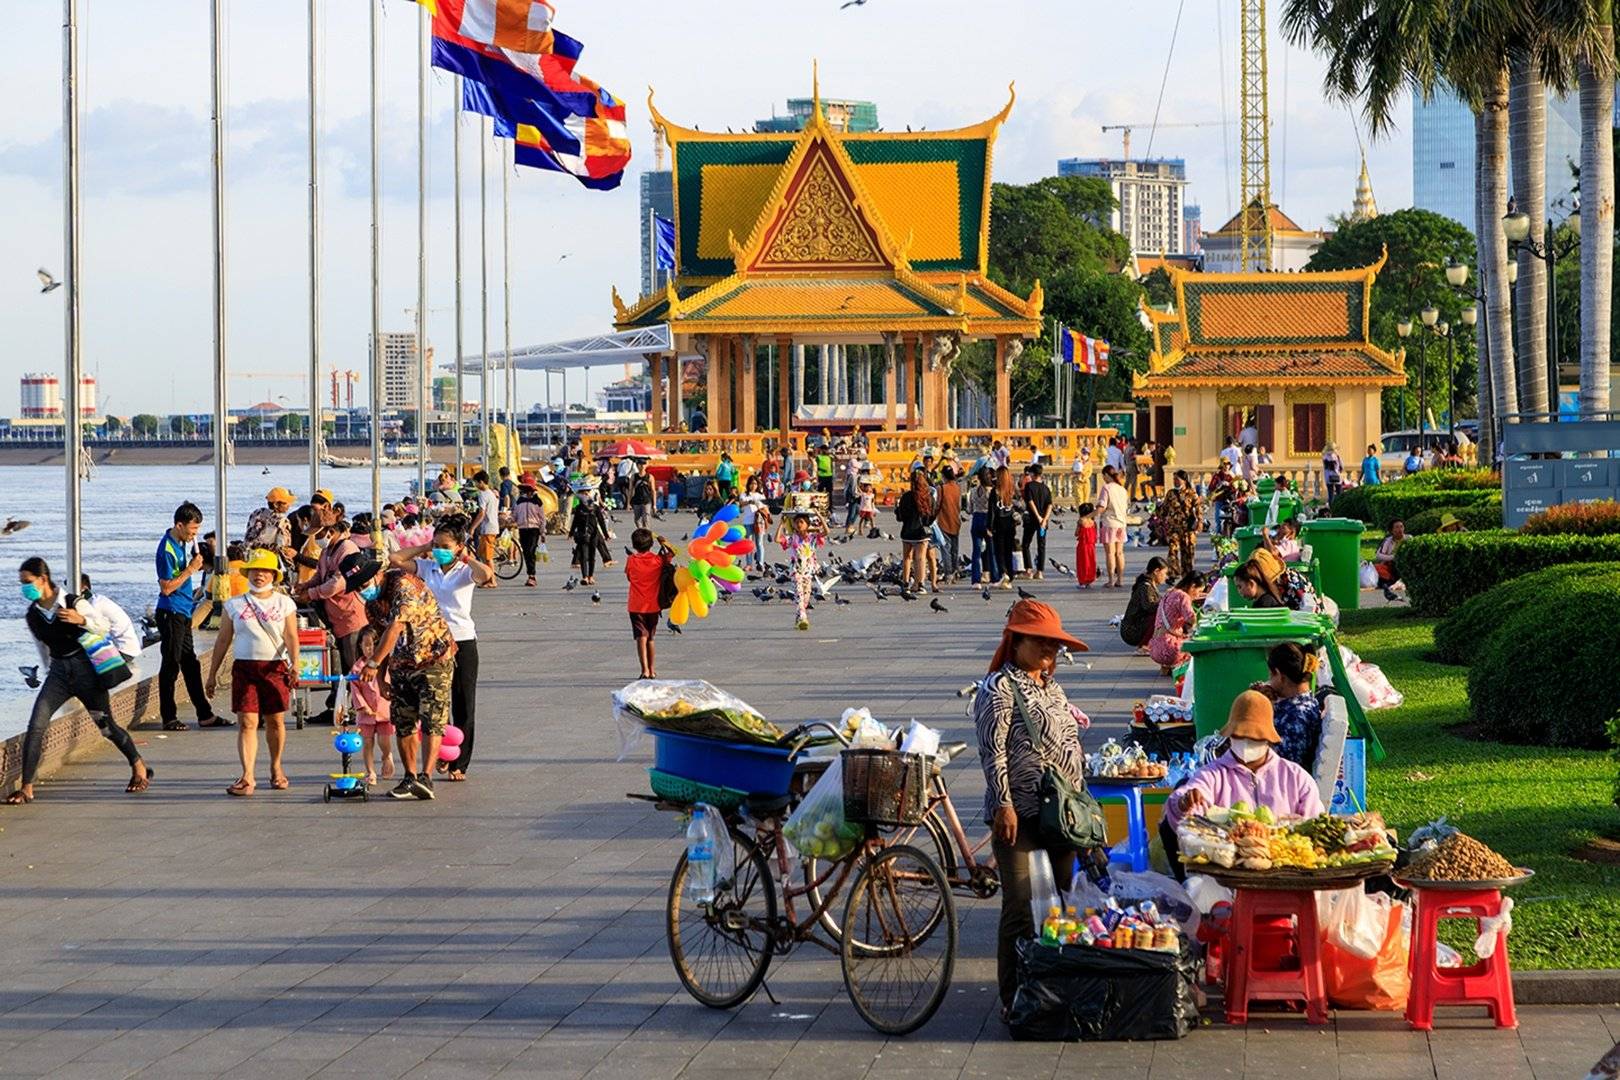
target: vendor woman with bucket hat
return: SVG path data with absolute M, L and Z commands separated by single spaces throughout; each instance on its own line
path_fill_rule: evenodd
M 1235 698 L 1222 734 L 1228 741 L 1228 747 L 1219 757 L 1198 769 L 1191 778 L 1166 800 L 1166 817 L 1172 828 L 1184 818 L 1208 806 L 1231 806 L 1240 800 L 1255 808 L 1264 806 L 1278 817 L 1311 818 L 1325 813 L 1316 781 L 1305 768 L 1278 755 L 1282 740 L 1274 724 L 1272 703 L 1263 693 L 1247 689 Z
M 1057 882 L 1069 882 L 1077 852 L 1072 848 L 1051 848 L 1042 843 L 1040 801 L 1043 772 L 1055 768 L 1077 788 L 1084 787 L 1080 731 L 1090 722 L 1069 703 L 1053 672 L 1060 649 L 1087 650 L 1087 645 L 1064 630 L 1056 610 L 1039 601 L 1026 599 L 1013 605 L 999 645 L 975 700 L 975 725 L 986 786 L 984 818 L 992 827 L 993 849 L 1001 877 L 1001 909 L 997 954 L 998 985 L 1004 1014 L 1016 991 L 1016 942 L 1035 933 L 1030 904 L 1029 855 L 1038 849 L 1047 850 Z M 1031 730 L 1039 732 L 1039 747 L 1032 742 Z

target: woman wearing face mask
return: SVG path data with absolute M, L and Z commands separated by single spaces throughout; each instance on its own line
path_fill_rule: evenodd
M 24 743 L 20 789 L 9 794 L 4 802 L 15 805 L 34 801 L 33 783 L 42 755 L 45 734 L 53 715 L 70 697 L 78 700 L 90 714 L 97 726 L 128 760 L 133 774 L 125 791 L 135 793 L 147 791 L 153 773 L 145 764 L 127 731 L 112 721 L 107 690 L 79 639 L 86 631 L 106 635 L 110 628 L 83 599 L 63 593 L 52 579 L 45 560 L 33 556 L 22 563 L 18 575 L 21 595 L 29 603 L 24 619 L 36 642 L 41 666 L 48 670 L 32 711 Z
M 285 790 L 291 785 L 281 766 L 285 738 L 284 716 L 291 697 L 291 669 L 299 650 L 296 605 L 290 597 L 273 589 L 281 566 L 274 551 L 255 550 L 243 565 L 250 592 L 227 601 L 206 680 L 206 692 L 211 699 L 217 688 L 217 674 L 226 654 L 232 655 L 232 708 L 239 722 L 237 745 L 242 770 L 240 778 L 225 790 L 234 797 L 254 794 L 258 720 L 263 717 L 272 789 Z
M 1264 805 L 1277 817 L 1311 818 L 1325 812 L 1315 780 L 1305 768 L 1280 756 L 1276 750 L 1282 741 L 1274 724 L 1272 704 L 1262 693 L 1248 689 L 1235 698 L 1222 734 L 1228 738 L 1228 749 L 1215 760 L 1199 768 L 1187 782 L 1166 800 L 1166 817 L 1173 829 L 1184 818 L 1210 806 L 1231 806 L 1241 801 L 1257 808 Z
M 459 755 L 454 763 L 435 762 L 432 767 L 447 774 L 449 781 L 464 781 L 472 758 L 476 721 L 476 694 L 479 664 L 476 629 L 471 610 L 474 587 L 494 579 L 493 568 L 477 559 L 465 545 L 465 538 L 458 526 L 441 522 L 430 545 L 403 550 L 391 559 L 392 566 L 414 571 L 433 593 L 456 646 L 451 694 L 453 724 L 464 733 Z

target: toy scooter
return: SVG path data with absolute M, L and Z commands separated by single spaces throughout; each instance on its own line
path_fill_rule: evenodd
M 341 773 L 329 774 L 329 782 L 324 786 L 323 801 L 330 803 L 334 799 L 358 799 L 363 802 L 370 800 L 363 774 L 352 771 L 351 757 L 363 749 L 363 740 L 348 708 L 349 684 L 358 676 L 350 675 L 325 676 L 322 681 L 335 682 L 339 685 L 334 717 L 338 730 L 334 737 L 334 748 L 340 753 Z

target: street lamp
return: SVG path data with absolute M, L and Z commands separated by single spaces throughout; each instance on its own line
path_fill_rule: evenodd
M 1413 330 L 1413 321 L 1408 318 L 1397 322 L 1396 328 L 1398 336 L 1404 340 L 1410 337 Z M 1405 398 L 1406 384 L 1404 380 L 1399 389 L 1398 395 L 1399 423 L 1404 428 L 1405 420 Z
M 1569 255 L 1578 245 L 1580 212 L 1578 203 L 1570 215 L 1575 238 L 1561 246 L 1553 240 L 1553 221 L 1548 218 L 1545 239 L 1540 242 L 1529 239 L 1530 224 L 1528 214 L 1518 211 L 1516 201 L 1510 197 L 1503 221 L 1504 235 L 1508 241 L 1510 258 L 1521 248 L 1549 265 L 1547 382 L 1549 422 L 1557 422 L 1559 418 L 1559 378 L 1558 374 L 1559 350 L 1556 299 L 1556 269 L 1558 260 Z M 1509 283 L 1517 281 L 1516 262 L 1510 262 Z
M 1470 328 L 1474 328 L 1486 311 L 1484 290 L 1475 291 L 1467 286 L 1468 266 L 1453 258 L 1445 266 L 1445 275 L 1448 283 L 1453 289 L 1472 302 L 1461 309 L 1461 322 Z M 1478 387 L 1477 402 L 1491 401 L 1491 370 L 1489 365 L 1484 365 L 1484 385 Z M 1451 371 L 1452 388 L 1451 392 L 1452 404 L 1451 435 L 1455 441 L 1455 369 L 1453 364 Z M 1482 445 L 1493 437 L 1493 432 L 1487 431 L 1482 427 L 1478 434 Z M 1476 351 L 1480 337 L 1487 334 L 1488 320 L 1476 333 Z M 1482 418 L 1483 412 L 1482 406 L 1479 411 Z M 1511 270 L 1515 264 L 1509 264 Z
M 1455 405 L 1454 382 L 1454 349 L 1450 334 L 1450 324 L 1446 321 L 1440 321 L 1434 328 L 1435 332 L 1447 342 L 1448 404 L 1448 440 L 1455 440 L 1455 422 L 1454 413 Z

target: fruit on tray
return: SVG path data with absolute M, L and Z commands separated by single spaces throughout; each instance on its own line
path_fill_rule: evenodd
M 1316 848 L 1306 836 L 1286 831 L 1277 831 L 1272 834 L 1269 847 L 1269 853 L 1272 863 L 1276 866 L 1308 869 L 1316 867 L 1318 861 Z

